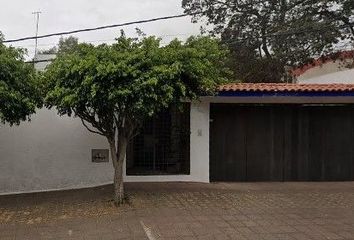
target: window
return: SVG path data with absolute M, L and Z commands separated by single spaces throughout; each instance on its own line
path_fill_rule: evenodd
M 138 136 L 133 139 L 128 148 L 127 155 L 127 175 L 166 175 L 189 174 L 190 170 L 190 104 L 184 104 L 182 108 L 172 107 L 165 111 L 160 112 L 157 116 L 145 121 L 143 128 Z

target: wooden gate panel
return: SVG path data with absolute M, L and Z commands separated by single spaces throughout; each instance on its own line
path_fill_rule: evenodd
M 308 155 L 308 177 L 305 181 L 320 181 L 324 180 L 324 168 L 325 146 L 326 141 L 325 138 L 325 121 L 324 116 L 320 108 L 309 108 L 305 110 L 309 111 L 308 112 L 309 123 L 308 128 L 309 143 L 308 149 L 303 153 Z
M 240 109 L 230 106 L 219 105 L 216 107 L 211 107 L 210 138 L 210 179 L 213 181 L 246 181 L 246 160 L 245 137 L 245 133 L 246 129 L 245 124 L 246 123 L 245 114 L 242 108 Z
M 299 135 L 299 131 L 297 131 L 299 124 L 297 120 L 299 114 L 296 106 L 286 106 L 285 108 L 282 128 L 283 136 L 283 147 L 280 151 L 282 152 L 283 156 L 283 179 L 281 180 L 288 181 L 298 180 L 301 176 L 298 167 L 298 166 L 301 163 L 297 160 L 300 159 L 299 154 L 299 150 L 302 146 L 298 144 L 300 136 Z
M 210 173 L 211 181 L 341 181 L 354 180 L 354 108 L 350 106 L 288 106 L 279 107 L 279 105 L 268 106 L 221 104 L 211 104 L 210 159 Z
M 283 143 L 282 128 L 277 128 L 279 123 L 281 127 L 282 113 L 282 109 L 269 107 L 258 106 L 254 107 L 249 107 L 248 111 L 246 143 L 247 181 L 282 181 L 283 177 L 283 172 L 282 151 Z
M 343 108 L 338 108 L 331 107 L 327 111 L 323 113 L 325 115 L 324 119 L 326 119 L 325 123 L 326 131 L 325 130 L 324 160 L 323 164 L 324 172 L 323 180 L 330 181 L 341 181 L 345 180 L 352 179 L 351 168 L 352 168 L 353 156 L 352 151 L 354 142 L 353 131 L 353 119 L 351 118 L 350 109 L 342 107 Z

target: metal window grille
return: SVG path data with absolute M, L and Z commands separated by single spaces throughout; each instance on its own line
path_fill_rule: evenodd
M 167 110 L 161 112 L 154 117 L 145 121 L 140 134 L 130 143 L 127 154 L 127 175 L 161 175 L 184 174 L 189 174 L 190 170 L 190 104 L 186 104 L 182 107 L 172 107 Z

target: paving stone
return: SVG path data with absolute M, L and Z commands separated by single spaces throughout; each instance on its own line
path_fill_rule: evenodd
M 100 188 L 49 193 L 31 194 L 0 197 L 0 240 L 56 240 L 71 239 L 80 240 L 147 239 L 146 232 L 141 223 L 158 239 L 224 239 L 255 240 L 259 239 L 282 240 L 316 240 L 333 239 L 354 240 L 354 183 L 255 183 L 251 184 L 229 183 L 210 184 L 172 183 L 155 184 L 151 183 L 136 183 L 126 185 L 130 203 L 116 208 L 113 204 L 111 198 L 112 188 L 108 186 Z

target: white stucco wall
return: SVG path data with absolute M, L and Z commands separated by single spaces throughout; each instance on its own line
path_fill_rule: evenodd
M 91 163 L 91 149 L 108 149 L 108 145 L 104 137 L 89 132 L 82 125 L 79 119 L 58 116 L 55 110 L 42 109 L 32 117 L 32 121 L 23 123 L 19 126 L 12 127 L 0 125 L 0 195 L 5 194 L 44 191 L 89 187 L 112 183 L 113 175 L 112 163 Z M 246 97 L 204 97 L 202 101 L 191 104 L 190 121 L 191 130 L 190 141 L 190 175 L 138 176 L 124 176 L 125 182 L 149 182 L 172 181 L 203 182 L 209 182 L 209 136 L 210 114 L 210 102 L 219 103 L 253 103 L 257 102 L 272 103 L 299 103 L 303 102 L 310 103 L 315 101 L 308 98 L 283 98 L 266 97 L 262 98 Z M 354 97 L 328 97 L 326 98 L 315 98 L 316 103 L 354 103 Z
M 297 80 L 300 84 L 300 82 L 305 82 L 310 79 L 320 77 L 329 74 L 342 71 L 348 70 L 347 66 L 353 62 L 353 60 L 351 59 L 347 59 L 342 61 L 340 60 L 327 62 L 319 66 L 316 66 L 311 68 L 297 78 Z
M 32 121 L 23 123 L 19 126 L 0 125 L 0 195 L 5 194 L 58 190 L 89 187 L 112 183 L 113 175 L 112 163 L 91 163 L 91 149 L 108 149 L 108 144 L 104 137 L 88 132 L 79 119 L 58 116 L 55 110 L 42 109 L 32 116 Z M 191 103 L 191 120 L 190 175 L 148 176 L 124 176 L 125 182 L 147 182 L 174 181 L 209 182 L 209 102 Z
M 328 74 L 321 75 L 319 76 L 306 79 L 300 79 L 299 78 L 298 83 L 305 84 L 329 84 L 333 83 L 340 84 L 354 84 L 354 69 L 346 69 L 348 70 L 339 71 Z
M 111 162 L 107 163 L 91 163 L 91 149 L 98 148 L 108 148 L 106 140 L 101 136 L 88 132 L 82 125 L 79 119 L 58 116 L 55 110 L 41 109 L 32 118 L 32 122 L 25 122 L 20 125 L 11 127 L 3 125 L 0 126 L 0 194 L 4 194 L 24 192 L 30 192 L 65 189 L 88 187 L 112 182 L 113 171 Z

